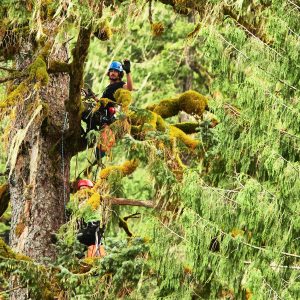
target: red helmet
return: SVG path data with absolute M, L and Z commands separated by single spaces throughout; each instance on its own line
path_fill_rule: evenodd
M 85 187 L 92 188 L 94 186 L 93 182 L 87 179 L 80 179 L 77 184 L 77 186 L 78 190 L 83 187 Z

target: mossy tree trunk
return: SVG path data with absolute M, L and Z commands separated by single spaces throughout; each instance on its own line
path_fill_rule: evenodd
M 20 252 L 40 262 L 46 259 L 55 260 L 55 246 L 53 242 L 53 236 L 66 220 L 65 213 L 65 205 L 69 198 L 69 185 L 70 161 L 73 155 L 82 149 L 80 133 L 80 91 L 83 75 L 83 67 L 89 45 L 90 30 L 81 29 L 73 56 L 73 61 L 69 66 L 69 73 L 60 71 L 49 75 L 49 82 L 41 87 L 35 78 L 30 84 L 30 89 L 24 92 L 23 101 L 16 108 L 16 115 L 10 136 L 10 150 L 16 154 L 15 162 L 10 161 L 10 171 L 9 184 L 12 208 L 12 216 L 10 238 L 10 245 L 15 251 Z M 52 47 L 50 54 L 44 58 L 48 68 L 52 61 L 67 62 L 68 58 L 66 48 L 60 45 Z M 36 59 L 37 54 L 29 49 L 26 54 L 19 57 L 18 64 L 20 69 L 24 69 Z M 11 299 L 26 299 L 26 289 L 14 289 L 18 282 L 12 278 L 11 283 L 14 290 L 11 295 Z M 21 138 L 20 146 L 12 151 L 17 135 Z M 25 129 L 26 134 L 21 137 L 20 133 Z

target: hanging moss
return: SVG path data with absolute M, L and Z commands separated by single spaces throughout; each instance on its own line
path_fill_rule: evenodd
M 111 39 L 112 35 L 112 31 L 108 21 L 106 19 L 105 21 L 101 21 L 97 27 L 94 33 L 94 34 L 99 40 L 104 41 Z
M 161 22 L 156 22 L 158 23 L 154 23 L 151 25 L 152 35 L 155 37 L 161 36 L 164 32 L 164 28 L 165 30 L 163 23 Z
M 101 197 L 99 193 L 95 193 L 86 201 L 86 205 L 90 206 L 94 211 L 98 209 L 101 203 Z

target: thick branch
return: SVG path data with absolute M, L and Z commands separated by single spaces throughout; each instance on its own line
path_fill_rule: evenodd
M 87 28 L 81 27 L 80 30 L 75 48 L 73 51 L 73 61 L 71 65 L 70 82 L 69 96 L 69 100 L 67 106 L 67 111 L 72 112 L 77 112 L 80 107 L 81 101 L 80 102 L 81 96 L 81 91 L 83 76 L 84 69 L 84 65 L 88 52 L 92 30 L 91 25 Z
M 129 199 L 123 198 L 104 198 L 105 201 L 109 201 L 111 204 L 116 205 L 123 205 L 136 206 L 140 206 L 150 208 L 155 208 L 155 204 L 154 201 L 136 200 Z
M 48 72 L 49 73 L 70 73 L 71 71 L 71 64 L 65 63 L 66 62 L 55 61 L 51 61 L 49 65 Z

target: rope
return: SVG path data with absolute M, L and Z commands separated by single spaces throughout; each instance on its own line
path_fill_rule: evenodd
M 65 221 L 67 220 L 66 209 L 66 186 L 65 173 L 65 169 L 64 152 L 64 133 L 69 127 L 68 114 L 66 111 L 64 114 L 64 121 L 62 131 L 62 141 L 61 148 L 62 166 L 63 186 L 63 195 L 64 209 L 64 213 Z

